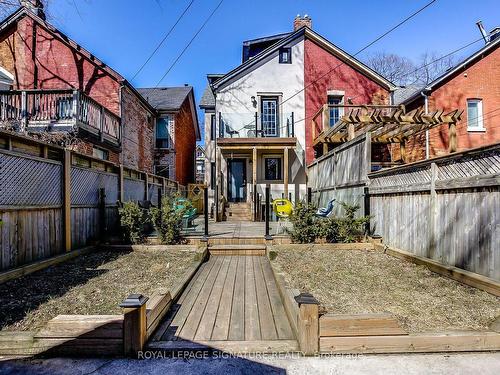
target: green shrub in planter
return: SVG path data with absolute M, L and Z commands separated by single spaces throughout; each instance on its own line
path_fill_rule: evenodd
M 315 216 L 317 209 L 314 205 L 301 201 L 296 203 L 290 219 L 293 228 L 286 231 L 290 234 L 291 239 L 293 243 L 313 243 L 318 235 L 318 223 L 319 219 Z
M 135 202 L 125 202 L 121 208 L 119 208 L 120 223 L 125 239 L 129 242 L 133 244 L 143 243 L 145 239 L 145 229 L 150 221 L 150 219 L 148 211 L 142 208 Z
M 343 202 L 338 202 L 344 207 L 344 215 L 341 217 L 331 217 L 323 220 L 321 224 L 320 237 L 324 237 L 328 243 L 351 243 L 360 241 L 364 235 L 366 225 L 370 220 L 370 216 L 365 216 L 356 218 L 356 212 L 360 209 L 360 205 L 350 205 Z
M 183 216 L 190 207 L 190 203 L 184 203 L 184 207 L 180 209 L 175 205 L 175 201 L 176 197 L 171 197 L 167 196 L 162 199 L 161 209 L 157 208 L 152 208 L 152 215 L 153 223 L 158 234 L 160 243 L 168 245 L 177 244 L 181 243 L 183 239 L 181 233 Z

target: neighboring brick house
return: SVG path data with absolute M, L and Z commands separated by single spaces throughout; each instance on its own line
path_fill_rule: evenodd
M 71 148 L 96 157 L 122 163 L 126 166 L 150 172 L 153 172 L 154 146 L 153 128 L 156 111 L 123 77 L 89 52 L 47 22 L 41 9 L 34 6 L 23 7 L 0 23 L 0 55 L 1 89 L 11 89 L 0 93 L 1 124 L 11 124 L 13 129 L 30 133 L 43 131 L 70 134 L 75 133 Z
M 409 111 L 419 107 L 430 113 L 440 108 L 446 112 L 451 110 L 460 109 L 464 111 L 461 120 L 457 125 L 457 151 L 460 151 L 493 143 L 500 142 L 500 86 L 499 82 L 500 66 L 500 33 L 498 27 L 488 35 L 486 44 L 479 50 L 465 59 L 403 102 Z M 428 132 L 408 141 L 407 152 L 411 161 L 442 155 L 448 153 L 448 132 L 445 125 L 432 129 Z
M 306 190 L 306 165 L 314 160 L 313 138 L 311 120 L 315 113 L 326 104 L 389 104 L 394 85 L 383 77 L 311 29 L 311 18 L 297 16 L 294 21 L 293 32 L 250 40 L 243 42 L 242 64 L 224 75 L 208 75 L 209 86 L 203 96 L 200 107 L 205 110 L 205 129 L 207 162 L 205 180 L 219 199 L 215 200 L 217 214 L 221 214 L 221 208 L 217 206 L 218 201 L 229 201 L 229 217 L 248 219 L 251 215 L 248 211 L 252 206 L 254 218 L 258 213 L 259 197 L 263 195 L 265 184 L 271 184 L 271 198 L 285 197 L 294 201 L 304 198 Z M 343 108 L 332 108 L 329 113 L 330 125 L 334 124 L 343 113 Z
M 158 115 L 154 129 L 154 151 L 154 170 L 157 175 L 173 179 L 184 185 L 195 182 L 195 154 L 196 142 L 201 139 L 195 104 L 194 89 L 187 85 L 182 87 L 146 88 L 137 89 L 141 94 L 157 111 Z

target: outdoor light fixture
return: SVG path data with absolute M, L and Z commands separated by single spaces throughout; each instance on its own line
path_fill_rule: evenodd
M 257 102 L 255 96 L 251 96 L 251 100 L 254 107 L 255 107 L 257 106 Z

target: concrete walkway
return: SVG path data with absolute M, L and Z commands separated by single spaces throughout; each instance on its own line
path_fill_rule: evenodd
M 268 356 L 256 359 L 252 358 L 165 359 L 145 360 L 81 360 L 61 359 L 4 361 L 0 363 L 0 374 L 80 375 L 87 375 L 160 374 L 266 374 L 368 374 L 372 375 L 381 374 L 385 375 L 396 374 L 454 374 L 495 375 L 500 373 L 500 353 L 481 353 L 477 354 L 461 354 L 441 355 L 437 354 L 417 355 L 377 355 L 354 357 L 300 358 L 276 358 Z

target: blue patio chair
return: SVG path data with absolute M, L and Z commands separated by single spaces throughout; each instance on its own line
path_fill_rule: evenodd
M 336 199 L 333 199 L 329 201 L 326 207 L 320 208 L 317 210 L 316 215 L 318 217 L 325 218 L 329 216 L 332 212 L 334 207 L 334 203 Z

